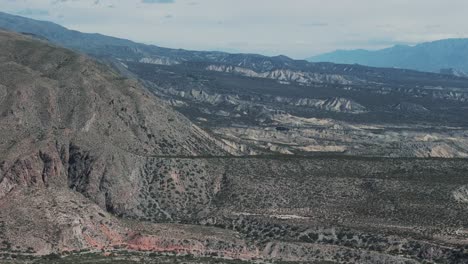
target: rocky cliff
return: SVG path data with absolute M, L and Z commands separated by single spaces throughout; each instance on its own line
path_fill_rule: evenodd
M 164 162 L 156 163 L 153 157 L 200 156 L 228 154 L 229 147 L 216 140 L 148 92 L 136 81 L 124 79 L 104 66 L 84 56 L 21 36 L 1 31 L 0 36 L 0 81 L 1 85 L 0 126 L 0 199 L 9 193 L 24 187 L 46 188 L 50 186 L 68 187 L 81 193 L 93 200 L 103 209 L 130 216 L 139 214 L 138 205 L 147 201 L 142 201 L 139 193 L 143 178 L 147 177 L 148 169 L 177 178 L 175 171 L 163 170 Z M 214 185 L 217 175 L 212 175 L 195 190 L 203 192 L 200 199 L 192 199 L 180 206 L 194 210 L 206 204 L 215 191 Z M 183 181 L 182 177 L 174 180 Z

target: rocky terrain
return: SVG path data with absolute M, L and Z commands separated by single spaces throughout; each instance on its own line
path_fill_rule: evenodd
M 256 55 L 237 55 L 165 50 L 168 58 L 140 57 L 142 50 L 117 47 L 108 50 L 139 56 L 118 59 L 115 54 L 102 55 L 101 42 L 80 42 L 76 49 L 88 48 L 95 59 L 54 45 L 48 37 L 0 31 L 0 239 L 0 262 L 9 263 L 270 263 L 468 263 L 467 224 L 468 179 L 466 115 L 468 82 L 462 78 L 445 75 L 347 65 L 311 64 L 281 56 L 272 58 Z M 74 34 L 59 27 L 72 43 Z M 110 37 L 96 36 L 107 41 Z
M 144 214 L 137 208 L 141 204 L 151 203 L 151 200 L 142 200 L 140 189 L 144 183 L 138 179 L 147 175 L 142 174 L 147 166 L 158 166 L 150 156 L 166 156 L 229 155 L 223 148 L 224 144 L 192 124 L 181 115 L 175 112 L 134 81 L 124 79 L 104 66 L 81 55 L 24 37 L 2 31 L 0 35 L 2 50 L 0 56 L 2 98 L 0 127 L 1 141 L 0 198 L 3 245 L 4 249 L 41 254 L 95 248 L 103 248 L 139 237 L 131 237 L 115 224 L 116 220 L 97 220 L 105 218 L 104 210 L 119 215 L 138 217 Z M 201 193 L 196 193 L 198 198 L 186 201 L 182 206 L 196 211 L 205 206 L 216 192 L 217 175 L 211 174 L 201 182 L 197 180 Z M 181 214 L 180 209 L 173 207 L 174 217 Z M 166 174 L 175 176 L 173 172 L 163 170 Z
M 283 76 L 276 79 L 268 75 L 261 76 L 246 72 L 226 70 L 222 68 L 209 68 L 200 70 L 200 63 L 171 66 L 125 62 L 126 69 L 142 79 L 147 87 L 200 126 L 211 131 L 227 143 L 245 154 L 297 154 L 306 155 L 317 152 L 338 153 L 349 155 L 391 157 L 467 157 L 466 109 L 468 108 L 466 83 L 458 79 L 456 84 L 447 78 L 447 85 L 456 85 L 460 88 L 439 87 L 426 85 L 427 78 L 442 82 L 443 76 L 427 74 L 426 78 L 415 79 L 413 83 L 398 84 L 388 78 L 384 83 L 356 81 L 351 84 L 341 84 L 331 81 L 311 80 L 302 82 L 298 78 L 294 81 Z
M 445 69 L 441 69 L 440 72 L 441 74 L 452 75 L 454 76 L 468 78 L 468 73 L 464 71 L 459 70 L 452 68 L 443 68 Z

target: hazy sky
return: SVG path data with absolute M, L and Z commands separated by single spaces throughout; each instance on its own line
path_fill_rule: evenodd
M 0 10 L 37 19 L 53 21 L 70 28 L 86 32 L 96 32 L 129 39 L 140 42 L 175 48 L 203 50 L 222 50 L 232 52 L 246 52 L 270 55 L 284 54 L 296 58 L 303 58 L 320 53 L 337 49 L 352 49 L 357 48 L 376 49 L 397 44 L 409 44 L 445 38 L 468 37 L 467 17 L 468 11 L 468 0 L 0 0 Z

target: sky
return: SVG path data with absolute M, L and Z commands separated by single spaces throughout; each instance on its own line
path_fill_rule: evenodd
M 398 44 L 412 45 L 417 43 L 448 38 L 461 38 L 468 37 L 468 29 L 466 25 L 468 10 L 468 0 L 0 0 L 0 10 L 6 12 L 37 19 L 52 21 L 72 29 L 92 33 L 99 33 L 133 40 L 139 42 L 173 48 L 181 48 L 195 50 L 217 50 L 230 52 L 257 53 L 268 55 L 285 55 L 299 59 L 339 49 L 379 49 Z

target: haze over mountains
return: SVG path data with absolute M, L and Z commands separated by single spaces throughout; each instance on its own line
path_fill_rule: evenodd
M 297 61 L 284 56 L 271 57 L 249 54 L 177 50 L 141 44 L 97 34 L 85 34 L 53 24 L 1 13 L 0 26 L 11 31 L 0 31 L 0 262 L 16 264 L 21 263 L 301 263 L 468 263 L 468 211 L 468 79 L 451 75 L 354 65 Z
M 447 39 L 432 42 L 422 43 L 414 46 L 398 45 L 393 47 L 375 51 L 363 50 L 340 50 L 308 58 L 307 60 L 313 62 L 328 62 L 350 64 L 359 64 L 368 66 L 409 69 L 431 72 L 439 72 L 445 69 L 444 73 L 451 73 L 446 69 L 454 69 L 453 74 L 464 76 L 468 71 L 468 39 Z

